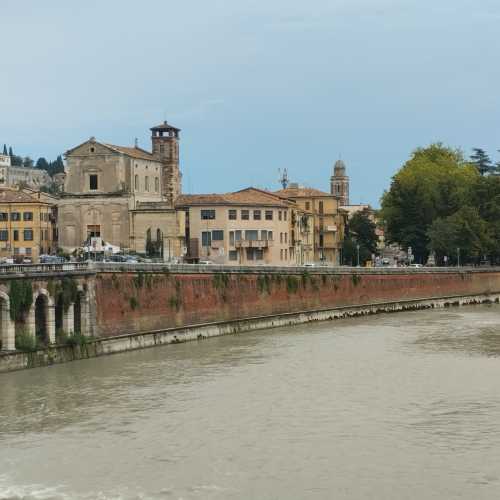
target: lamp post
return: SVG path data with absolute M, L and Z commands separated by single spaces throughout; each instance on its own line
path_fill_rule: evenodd
M 461 248 L 457 247 L 457 267 L 460 267 L 460 249 Z
M 356 245 L 357 251 L 357 267 L 360 267 L 360 252 L 359 254 L 360 249 L 360 245 L 358 244 Z

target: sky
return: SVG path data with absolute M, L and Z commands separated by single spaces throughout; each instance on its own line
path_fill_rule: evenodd
M 71 1 L 49 0 L 0 0 L 2 33 L 0 41 L 0 145 L 11 145 L 17 155 L 52 159 L 92 136 L 104 142 L 132 146 L 136 137 L 143 148 L 151 149 L 149 128 L 166 120 L 181 129 L 181 164 L 184 192 L 198 193 L 225 192 L 251 186 L 279 190 L 278 169 L 287 168 L 291 181 L 328 191 L 333 162 L 342 157 L 351 179 L 351 203 L 370 203 L 375 207 L 394 174 L 416 148 L 440 141 L 470 154 L 472 146 L 485 148 L 495 160 L 500 159 L 500 2 L 496 0 L 215 0 L 99 0 Z

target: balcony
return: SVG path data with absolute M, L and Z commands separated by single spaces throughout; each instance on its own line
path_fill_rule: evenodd
M 238 240 L 234 242 L 234 246 L 237 248 L 257 248 L 261 249 L 266 248 L 273 246 L 273 241 L 271 240 Z

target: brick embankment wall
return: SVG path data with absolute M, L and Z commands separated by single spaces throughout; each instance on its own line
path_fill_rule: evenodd
M 404 273 L 330 274 L 308 273 L 298 274 L 258 273 L 254 274 L 221 273 L 182 274 L 146 272 L 133 273 L 121 272 L 105 272 L 97 274 L 95 286 L 97 335 L 110 336 L 192 325 L 304 311 L 309 311 L 382 302 L 394 302 L 416 299 L 478 295 L 500 292 L 500 271 L 480 272 L 464 271 L 443 273 L 433 272 Z

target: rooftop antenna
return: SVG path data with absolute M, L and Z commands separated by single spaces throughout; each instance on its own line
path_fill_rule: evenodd
M 287 168 L 284 168 L 282 173 L 280 168 L 279 170 L 278 168 L 279 176 L 280 176 L 279 181 L 284 189 L 286 189 L 289 183 L 289 179 L 288 175 Z

